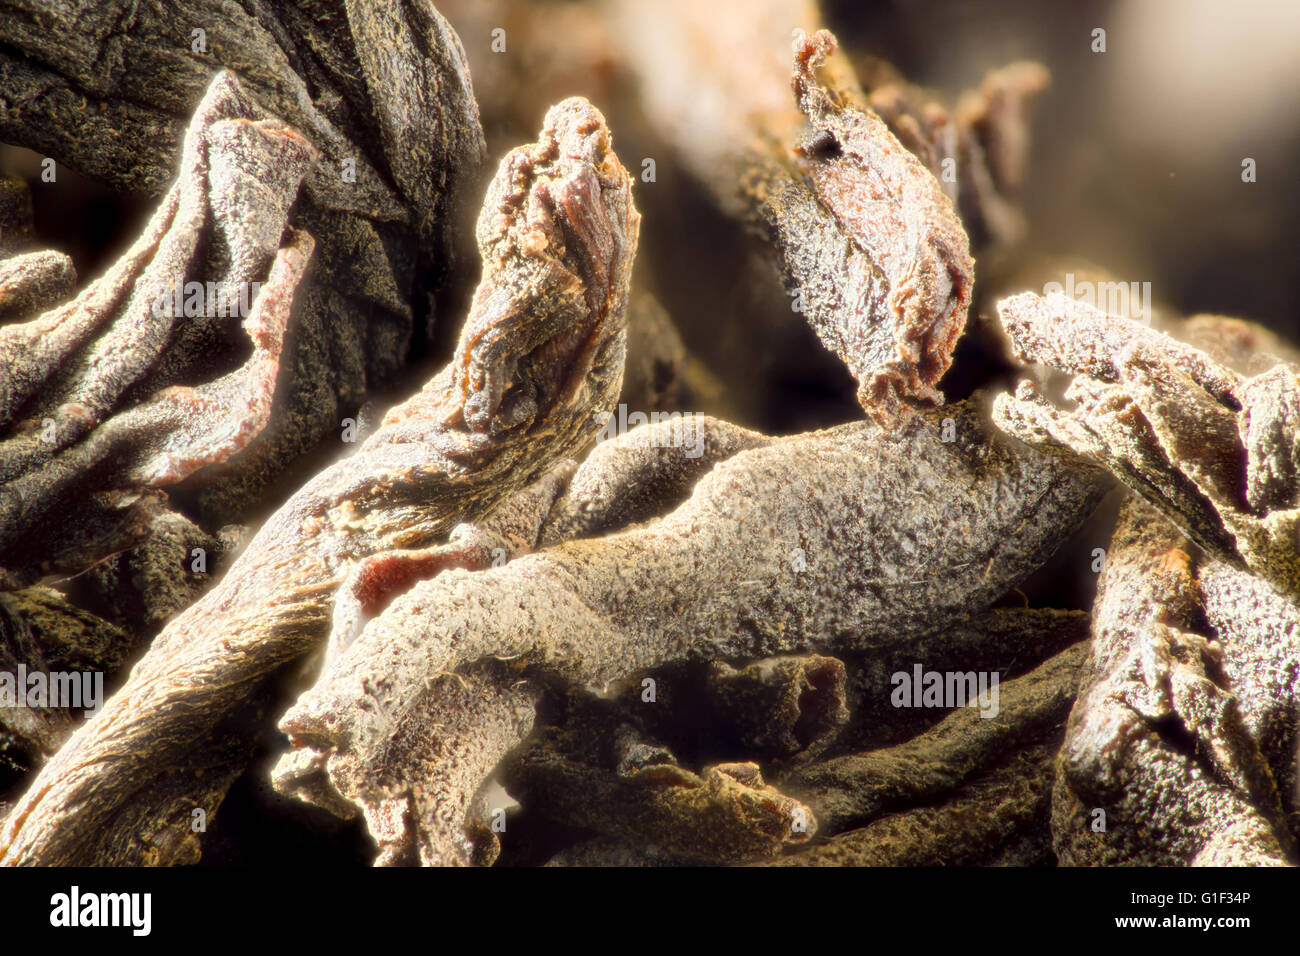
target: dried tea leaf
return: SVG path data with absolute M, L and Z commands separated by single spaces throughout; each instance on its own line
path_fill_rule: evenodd
M 719 45 L 722 15 L 717 9 L 676 3 L 671 16 L 630 3 L 621 8 L 638 43 L 626 52 L 641 78 L 649 116 L 679 144 L 693 170 L 711 187 L 725 208 L 749 222 L 773 245 L 789 291 L 822 342 L 847 365 L 859 383 L 859 403 L 883 425 L 897 423 L 909 403 L 937 403 L 943 399 L 934 387 L 951 362 L 952 351 L 965 324 L 974 274 L 967 238 L 951 202 L 931 172 L 898 141 L 875 112 L 855 105 L 856 85 L 844 67 L 833 63 L 825 84 L 815 74 L 836 45 L 828 31 L 796 34 L 792 82 L 797 110 L 783 102 L 773 76 L 773 42 L 801 20 L 784 20 L 793 12 L 811 13 L 806 4 L 768 3 L 741 12 L 725 30 L 728 49 L 711 60 L 707 52 Z
M 1297 767 L 1297 743 L 1300 739 L 1300 611 L 1295 599 L 1268 582 L 1231 564 L 1211 560 L 1199 567 L 1197 579 L 1207 621 L 1223 648 L 1221 663 L 1224 680 L 1232 690 L 1247 733 L 1257 742 L 1273 777 L 1288 820 L 1294 821 L 1300 806 L 1300 771 Z M 1300 838 L 1296 825 L 1291 825 L 1293 835 Z
M 1021 292 L 998 303 L 999 318 L 1020 360 L 1040 363 L 1076 374 L 1084 374 L 1104 382 L 1119 381 L 1123 350 L 1130 344 L 1141 343 L 1168 357 L 1171 362 L 1217 400 L 1231 406 L 1239 377 L 1201 351 L 1131 319 L 1107 315 L 1085 302 L 1057 293 L 1043 296 Z
M 1300 486 L 1293 477 L 1300 459 L 1300 381 L 1294 368 L 1281 363 L 1247 380 L 1200 351 L 1126 318 L 1106 315 L 1085 304 L 1059 295 L 1040 297 L 1027 292 L 1003 301 L 998 308 L 1005 328 L 1021 358 L 1053 365 L 1076 376 L 1065 398 L 1078 404 L 1070 411 L 1061 410 L 1027 384 L 995 404 L 995 421 L 1003 428 L 1029 442 L 1062 445 L 1105 465 L 1120 479 L 1159 508 L 1199 546 L 1224 559 L 1242 564 L 1293 594 L 1300 593 Z
M 3 750 L 16 750 L 28 766 L 54 754 L 90 711 L 103 704 L 104 675 L 114 673 L 136 649 L 139 642 L 114 625 L 70 603 L 63 595 L 49 588 L 37 587 L 0 594 L 0 701 L 8 697 L 11 703 L 0 705 L 0 737 L 10 738 Z M 70 703 L 54 705 L 56 692 L 63 699 Z M 28 693 L 30 689 L 40 695 L 34 700 Z M 35 683 L 23 677 L 40 676 Z
M 1026 675 L 996 686 L 987 701 L 970 693 L 966 706 L 957 708 L 930 730 L 896 746 L 865 753 L 832 758 L 801 768 L 782 780 L 782 786 L 810 804 L 828 835 L 865 824 L 886 813 L 914 805 L 929 804 L 999 762 L 1007 752 L 1022 751 L 1049 738 L 1058 739 L 1075 695 L 1078 668 L 1087 654 L 1087 645 L 1080 643 L 1056 655 Z M 986 714 L 985 707 L 990 701 L 995 709 Z
M 298 294 L 270 421 L 240 455 L 195 477 L 185 486 L 196 516 L 213 527 L 243 519 L 270 484 L 324 437 L 335 435 L 346 410 L 360 405 L 367 390 L 392 386 L 412 339 L 412 302 L 437 289 L 450 263 L 465 185 L 475 183 L 485 150 L 463 51 L 451 28 L 427 0 L 396 5 L 380 0 L 330 0 L 270 5 L 262 2 L 81 0 L 51 5 L 5 0 L 0 5 L 0 88 L 0 136 L 123 189 L 160 193 L 175 175 L 186 125 L 216 74 L 231 70 L 260 110 L 276 116 L 310 143 L 320 160 L 308 170 L 289 224 L 317 239 L 316 255 Z M 185 352 L 203 348 L 202 336 L 180 336 Z
M 36 312 L 44 310 L 71 296 L 75 289 L 76 279 L 75 268 L 70 257 L 54 250 L 44 250 L 14 255 L 0 260 L 0 323 L 17 321 Z
M 811 760 L 828 746 L 849 716 L 845 695 L 846 676 L 844 664 L 836 658 L 814 655 L 772 657 L 737 668 L 719 660 L 711 663 L 708 674 L 709 703 L 718 723 L 739 738 L 746 751 L 766 760 Z
M 18 176 L 0 175 L 0 255 L 6 258 L 31 251 L 34 245 L 33 226 L 33 210 L 29 186 Z
M 582 537 L 592 537 L 620 530 L 636 523 L 663 516 L 687 499 L 696 485 L 717 464 L 746 449 L 762 447 L 772 442 L 768 437 L 714 418 L 698 414 L 641 426 L 596 446 L 545 514 L 536 543 L 545 546 Z
M 319 754 L 338 793 L 361 807 L 393 786 L 402 764 L 395 737 L 431 738 L 446 720 L 428 680 L 493 661 L 593 689 L 678 660 L 743 659 L 811 651 L 839 653 L 848 640 L 871 643 L 923 633 L 984 607 L 1032 571 L 1090 511 L 1104 490 L 1095 472 L 991 438 L 974 403 L 953 407 L 954 442 L 942 441 L 939 421 L 921 417 L 897 434 L 885 434 L 865 423 L 777 440 L 723 460 L 699 481 L 689 499 L 665 517 L 616 534 L 562 543 L 481 571 L 450 567 L 400 593 L 350 641 L 337 641 L 319 679 L 281 722 L 296 744 Z M 420 838 L 442 843 L 452 837 L 433 833 Z
M 266 689 L 279 668 L 315 648 L 327 634 L 334 593 L 355 562 L 372 555 L 434 545 L 462 520 L 480 516 L 594 439 L 593 413 L 612 404 L 621 384 L 629 281 L 639 225 L 627 174 L 614 155 L 605 121 L 586 101 L 574 97 L 549 111 L 538 143 L 510 152 L 489 189 L 477 229 L 484 271 L 453 361 L 414 397 L 392 409 L 358 451 L 314 477 L 268 520 L 219 585 L 169 624 L 98 718 L 47 766 L 6 820 L 0 838 L 4 862 L 164 862 L 198 855 L 187 821 L 193 806 L 214 811 L 230 781 L 248 759 L 250 727 L 232 730 L 227 720 Z
M 886 748 L 926 732 L 950 712 L 935 708 L 897 708 L 893 700 L 899 674 L 912 675 L 920 662 L 924 671 L 945 673 L 1000 672 L 1003 683 L 1030 672 L 1046 660 L 1089 636 L 1090 615 L 1085 612 L 1043 608 L 997 608 L 908 640 L 886 642 L 843 656 L 848 670 L 848 693 L 852 719 L 836 743 L 835 755 Z
M 506 785 L 524 802 L 557 819 L 589 828 L 687 860 L 715 862 L 740 862 L 779 855 L 783 850 L 807 841 L 816 832 L 816 822 L 808 808 L 765 783 L 756 763 L 719 764 L 695 773 L 667 763 L 654 764 L 619 774 L 564 757 L 550 738 L 533 739 L 509 767 Z
M 1058 857 L 1066 864 L 1186 865 L 1211 859 L 1222 864 L 1283 864 L 1293 845 L 1270 761 L 1277 764 L 1276 740 L 1257 736 L 1264 710 L 1249 724 L 1236 690 L 1245 673 L 1263 681 L 1279 661 L 1271 652 L 1262 662 L 1254 640 L 1225 642 L 1204 634 L 1210 605 L 1219 624 L 1226 623 L 1225 612 L 1243 614 L 1242 599 L 1252 592 L 1211 576 L 1208 582 L 1216 597 L 1203 605 L 1195 564 L 1178 532 L 1140 499 L 1129 499 L 1121 515 L 1103 573 L 1093 621 L 1093 645 L 1067 729 L 1053 804 L 1053 834 Z M 1275 595 L 1271 609 L 1284 615 L 1268 625 L 1272 633 L 1300 626 L 1296 605 Z M 1252 610 L 1247 622 L 1271 606 L 1264 602 Z M 1270 753 L 1260 751 L 1266 738 Z
M 769 196 L 764 218 L 786 260 L 789 281 L 805 293 L 805 315 L 824 342 L 846 362 L 859 383 L 862 406 L 888 418 L 904 398 L 939 403 L 943 398 L 933 387 L 950 364 L 953 350 L 965 324 L 974 274 L 966 234 L 935 177 L 894 138 L 878 115 L 847 105 L 847 95 L 819 84 L 815 72 L 837 45 L 827 31 L 796 36 L 793 87 L 800 109 L 808 119 L 811 133 L 795 149 L 801 181 L 774 180 L 755 188 Z M 814 220 L 809 200 L 831 214 Z M 839 288 L 823 288 L 824 275 L 836 276 Z M 837 237 L 825 232 L 832 223 Z
M 67 591 L 76 600 L 140 637 L 153 638 L 169 620 L 200 598 L 234 561 L 238 528 L 225 527 L 214 537 L 177 512 L 165 511 L 156 518 L 141 545 L 111 557 L 68 582 Z
M 836 836 L 824 844 L 764 864 L 779 866 L 948 866 L 1043 865 L 1050 862 L 1050 852 L 1043 839 L 1050 805 L 1053 757 L 1056 749 L 1055 741 L 1017 753 L 1004 765 L 961 787 L 941 805 L 911 808 L 880 819 L 863 828 Z
M 180 177 L 133 248 L 100 279 L 67 304 L 29 321 L 0 328 L 0 495 L 0 585 L 18 587 L 51 572 L 76 572 L 140 539 L 157 498 L 140 492 L 175 482 L 243 450 L 268 422 L 292 300 L 314 246 L 311 236 L 290 230 L 281 246 L 290 207 L 316 155 L 298 134 L 268 117 L 244 95 L 232 74 L 219 74 L 200 106 L 186 143 Z
M 498 680 L 484 674 L 431 676 L 427 687 L 439 718 L 426 724 L 405 723 L 393 738 L 387 777 L 382 780 L 366 778 L 366 798 L 357 804 L 379 849 L 376 866 L 490 864 L 498 853 L 498 839 L 489 822 L 494 808 L 484 808 L 476 798 L 490 774 L 512 748 L 533 729 L 535 690 L 510 679 Z M 277 766 L 272 776 L 277 789 L 348 818 L 357 814 L 356 808 L 341 794 L 354 792 L 348 782 L 364 777 L 364 768 L 352 766 L 349 755 L 343 754 L 326 769 L 326 758 L 309 750 L 298 750 Z M 292 723 L 283 728 L 294 735 Z
M 1027 224 L 1015 201 L 1026 177 L 1030 142 L 1029 117 L 1034 99 L 1050 85 L 1050 73 L 1042 64 L 1023 60 L 989 72 L 976 89 L 964 91 L 951 108 L 929 92 L 909 83 L 887 64 L 870 57 L 855 57 L 854 64 L 870 104 L 897 139 L 931 171 L 960 213 L 973 245 L 983 255 L 996 253 L 1023 240 Z
M 643 848 L 652 855 L 683 861 L 729 862 L 770 857 L 809 840 L 818 827 L 807 808 L 765 783 L 757 765 L 748 762 L 710 764 L 697 773 L 681 765 L 675 755 L 621 715 L 619 703 L 568 690 L 562 723 L 542 728 L 503 764 L 502 783 L 529 811 L 565 825 L 593 830 Z

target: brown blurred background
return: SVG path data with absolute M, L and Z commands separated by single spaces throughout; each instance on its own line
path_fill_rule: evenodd
M 1300 287 L 1291 277 L 1300 244 L 1300 5 L 1291 0 L 1131 0 L 1071 2 L 916 0 L 870 3 L 835 0 L 825 8 L 846 46 L 884 55 L 914 81 L 948 91 L 971 85 L 989 68 L 1020 58 L 1039 59 L 1052 70 L 1053 85 L 1036 106 L 1031 170 L 1024 199 L 1034 245 L 1052 253 L 1082 256 L 1108 268 L 1126 281 L 1151 281 L 1154 296 L 1182 313 L 1219 312 L 1257 320 L 1294 339 L 1300 337 Z M 1257 182 L 1243 184 L 1241 162 L 1246 156 L 1257 160 Z M 1106 29 L 1107 52 L 1091 53 L 1091 30 Z

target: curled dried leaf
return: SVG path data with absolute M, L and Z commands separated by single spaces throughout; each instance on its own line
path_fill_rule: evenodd
M 810 37 L 799 32 L 794 42 L 794 93 L 810 129 L 795 147 L 793 161 L 759 175 L 746 187 L 764 198 L 760 213 L 783 260 L 788 282 L 802 294 L 805 316 L 826 345 L 844 360 L 859 383 L 859 401 L 884 424 L 897 420 L 906 399 L 938 404 L 943 399 L 934 387 L 950 364 L 954 347 L 965 325 L 974 271 L 965 233 L 950 201 L 931 172 L 897 141 L 877 114 L 851 106 L 847 94 L 822 85 L 814 73 L 836 46 L 830 33 L 822 30 Z
M 962 785 L 940 805 L 911 807 L 830 839 L 825 843 L 765 864 L 779 866 L 944 866 L 1043 865 L 1051 862 L 1050 850 L 1042 836 L 1050 806 L 1053 758 L 1056 748 L 1055 742 L 1018 752 L 1008 762 Z
M 1076 375 L 1065 397 L 1076 404 L 1071 410 L 1060 409 L 1028 383 L 995 403 L 995 421 L 1010 433 L 1034 443 L 1061 445 L 1100 463 L 1162 511 L 1199 546 L 1224 559 L 1241 563 L 1291 593 L 1300 593 L 1300 484 L 1295 477 L 1300 460 L 1300 380 L 1294 367 L 1281 363 L 1246 379 L 1201 351 L 1127 318 L 1109 315 L 1058 294 L 1046 297 L 1025 293 L 1003 301 L 999 307 L 1002 323 L 1020 356 Z
M 822 655 L 770 657 L 738 668 L 717 660 L 710 665 L 707 687 L 718 722 L 735 734 L 747 752 L 766 759 L 809 761 L 826 748 L 849 717 L 845 696 L 846 674 L 842 661 Z
M 530 810 L 570 825 L 580 826 L 683 861 L 738 862 L 774 856 L 813 837 L 818 825 L 807 807 L 766 783 L 755 763 L 726 763 L 706 767 L 698 774 L 678 765 L 671 752 L 642 740 L 632 728 L 607 719 L 603 726 L 595 725 L 590 713 L 559 728 L 549 727 L 529 740 L 505 765 L 504 784 Z
M 574 97 L 548 112 L 538 143 L 509 153 L 489 189 L 477 230 L 484 271 L 453 361 L 412 398 L 392 409 L 358 450 L 314 477 L 270 517 L 217 587 L 169 623 L 94 724 L 50 762 L 6 822 L 0 841 L 5 862 L 169 860 L 193 857 L 198 849 L 173 808 L 181 803 L 213 811 L 249 756 L 249 730 L 227 733 L 222 722 L 266 690 L 278 669 L 317 647 L 327 634 L 336 590 L 356 561 L 436 545 L 461 521 L 481 516 L 564 458 L 576 455 L 595 438 L 594 412 L 612 405 L 621 384 L 629 280 L 639 227 L 628 175 L 615 157 L 603 116 L 584 100 Z M 376 820 L 396 827 L 393 803 Z
M 675 2 L 670 16 L 629 2 L 619 6 L 638 42 L 625 51 L 640 79 L 647 113 L 727 211 L 750 224 L 773 247 L 788 290 L 820 339 L 848 368 L 857 381 L 859 402 L 881 425 L 897 425 L 912 402 L 923 405 L 942 401 L 935 386 L 946 370 L 966 322 L 974 269 L 965 232 L 951 201 L 933 175 L 864 104 L 843 58 L 826 59 L 836 45 L 828 31 L 797 32 L 793 47 L 793 106 L 781 83 L 781 50 L 792 24 L 816 18 L 805 3 L 768 3 L 736 13 L 734 28 L 717 8 Z
M 1178 532 L 1141 499 L 1127 501 L 1108 554 L 1094 613 L 1092 650 L 1081 677 L 1080 695 L 1070 716 L 1053 806 L 1053 833 L 1058 857 L 1067 864 L 1185 865 L 1208 862 L 1237 865 L 1283 865 L 1295 847 L 1286 808 L 1295 798 L 1278 790 L 1279 772 L 1293 776 L 1295 680 L 1280 675 L 1293 671 L 1294 639 L 1263 645 L 1258 637 L 1293 633 L 1300 624 L 1300 609 L 1275 591 L 1259 602 L 1268 586 L 1241 569 L 1215 560 L 1201 570 Z M 1263 685 L 1281 694 L 1264 699 L 1258 692 Z M 1098 810 L 1104 814 L 1105 827 L 1095 827 Z
M 0 593 L 0 702 L 0 755 L 33 766 L 55 753 L 87 715 L 103 704 L 105 674 L 114 672 L 136 649 L 136 643 L 125 631 L 69 602 L 63 594 L 48 588 L 38 587 Z
M 298 293 L 271 418 L 241 453 L 192 477 L 184 487 L 193 515 L 212 527 L 246 519 L 269 487 L 315 445 L 337 433 L 341 419 L 361 404 L 367 391 L 393 387 L 413 338 L 413 303 L 439 288 L 451 263 L 465 186 L 476 183 L 485 147 L 461 42 L 431 3 L 392 4 L 382 0 L 322 0 L 306 12 L 295 4 L 154 2 L 143 5 L 127 0 L 52 5 L 0 0 L 0 63 L 8 107 L 0 111 L 0 136 L 124 190 L 163 193 L 181 161 L 187 126 L 217 73 L 233 72 L 248 98 L 306 140 L 318 158 L 285 196 L 267 196 L 272 207 L 294 202 L 289 224 L 317 240 L 316 254 Z M 296 164 L 269 164 L 241 201 L 240 209 L 254 208 Z M 170 346 L 187 354 L 211 345 L 205 332 Z M 223 206 L 215 202 L 214 244 L 222 247 Z
M 1023 750 L 1059 736 L 1074 698 L 1079 667 L 1087 652 L 1086 644 L 1080 643 L 1056 655 L 1026 675 L 995 686 L 987 701 L 973 696 L 929 730 L 901 744 L 869 752 L 832 758 L 799 769 L 781 782 L 783 787 L 810 803 L 828 835 L 865 824 L 886 813 L 913 805 L 929 803 L 1000 763 L 1007 753 Z
M 246 447 L 268 422 L 291 305 L 314 245 L 310 235 L 286 229 L 289 210 L 316 154 L 303 138 L 256 108 L 231 74 L 219 74 L 202 102 L 186 140 L 181 175 L 135 245 L 102 277 L 70 302 L 29 321 L 0 327 L 0 429 L 0 583 L 14 588 L 52 572 L 75 572 L 140 540 L 160 499 L 148 490 L 176 483 L 203 467 L 228 459 Z
M 433 578 L 410 583 L 352 641 L 332 642 L 339 652 L 281 722 L 297 743 L 318 753 L 336 787 L 350 801 L 363 804 L 391 775 L 395 737 L 413 734 L 428 740 L 446 720 L 428 679 L 498 661 L 516 670 L 595 689 L 672 662 L 714 658 L 750 659 L 785 653 L 839 653 L 849 641 L 901 640 L 981 609 L 1034 569 L 1093 508 L 1105 489 L 1095 472 L 990 437 L 975 404 L 954 407 L 954 442 L 941 440 L 941 421 L 919 417 L 899 434 L 885 434 L 865 423 L 779 440 L 733 454 L 702 477 L 687 500 L 665 516 L 614 534 L 562 543 L 481 571 L 436 567 Z M 582 473 L 619 458 L 609 454 L 580 467 L 571 484 L 601 487 Z M 536 500 L 554 500 L 552 489 Z

